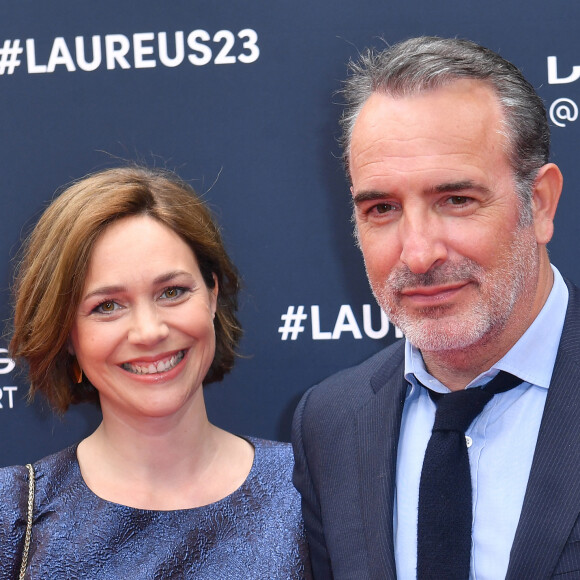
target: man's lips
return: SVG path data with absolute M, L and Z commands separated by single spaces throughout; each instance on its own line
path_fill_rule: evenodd
M 421 286 L 409 288 L 405 288 L 400 291 L 400 295 L 405 299 L 415 303 L 426 304 L 438 304 L 454 298 L 466 287 L 471 283 L 468 281 L 444 285 L 428 286 Z
M 125 370 L 134 374 L 145 375 L 152 375 L 170 371 L 178 365 L 184 357 L 185 353 L 185 350 L 181 350 L 169 355 L 160 357 L 152 360 L 142 359 L 124 363 L 120 366 Z

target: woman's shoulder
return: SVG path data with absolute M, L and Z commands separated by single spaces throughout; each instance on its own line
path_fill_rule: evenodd
M 70 470 L 76 463 L 76 451 L 79 444 L 76 444 L 71 446 L 43 458 L 37 461 L 33 464 L 34 470 L 37 478 L 49 474 L 54 476 L 58 476 L 65 472 Z
M 29 488 L 30 477 L 28 467 L 16 465 L 0 468 L 0 496 L 1 500 L 0 509 L 0 578 L 7 578 L 16 577 L 24 547 L 25 534 L 28 516 Z
M 260 438 L 252 436 L 244 436 L 245 439 L 251 442 L 254 447 L 262 450 L 266 453 L 277 454 L 288 454 L 292 455 L 292 448 L 290 443 Z
M 294 462 L 292 448 L 290 443 L 270 440 L 253 437 L 245 437 L 254 446 L 255 452 L 255 463 L 260 465 L 264 468 L 276 469 L 280 469 L 285 473 L 289 470 L 292 471 Z
M 24 508 L 27 501 L 29 481 L 29 472 L 27 466 L 12 466 L 0 468 L 0 496 L 2 499 L 2 508 L 0 511 L 0 521 L 4 522 L 8 513 L 21 512 Z
M 0 515 L 0 578 L 12 578 L 17 576 L 17 568 L 20 564 L 21 556 L 23 550 L 27 516 L 28 494 L 28 469 L 24 466 L 0 467 L 0 496 L 1 500 Z
M 276 495 L 285 497 L 287 501 L 294 502 L 297 493 L 292 483 L 292 474 L 294 462 L 291 444 L 251 437 L 245 438 L 254 446 L 255 450 L 254 464 L 246 482 L 250 487 L 259 488 L 272 497 Z
M 51 491 L 56 485 L 60 486 L 68 478 L 74 474 L 76 462 L 76 444 L 58 452 L 45 457 L 33 463 L 35 486 L 35 497 L 45 499 L 51 495 Z M 29 470 L 27 466 L 12 466 L 0 468 L 0 495 L 3 501 L 2 514 L 6 513 L 7 506 L 10 510 L 20 511 L 26 507 L 29 485 Z
M 262 554 L 261 565 L 270 569 L 271 577 L 303 578 L 310 577 L 304 569 L 308 560 L 308 550 L 305 538 L 301 513 L 300 497 L 292 483 L 292 474 L 294 462 L 291 444 L 250 437 L 245 437 L 255 448 L 254 464 L 244 486 L 233 497 L 240 505 L 239 513 L 243 513 L 245 517 L 240 519 L 240 527 L 260 531 L 251 535 L 259 546 L 255 549 Z M 256 577 L 268 577 L 265 569 L 263 574 L 257 572 Z

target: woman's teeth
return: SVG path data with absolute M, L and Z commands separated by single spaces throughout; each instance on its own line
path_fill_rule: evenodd
M 122 368 L 127 371 L 137 374 L 154 374 L 168 371 L 175 367 L 184 357 L 184 351 L 181 351 L 167 359 L 154 363 L 143 364 L 133 363 L 123 363 Z

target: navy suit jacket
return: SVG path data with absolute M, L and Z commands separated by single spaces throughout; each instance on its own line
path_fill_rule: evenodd
M 303 514 L 310 546 L 315 579 L 379 580 L 396 579 L 393 531 L 393 512 L 397 451 L 402 412 L 407 385 L 403 377 L 404 363 L 404 343 L 400 340 L 358 366 L 338 373 L 306 392 L 295 413 L 292 436 L 295 454 L 294 483 L 302 495 Z M 580 290 L 569 283 L 570 297 L 566 318 L 544 411 L 521 515 L 512 547 L 507 575 L 508 580 L 538 580 L 555 577 L 565 579 L 580 578 L 580 363 Z

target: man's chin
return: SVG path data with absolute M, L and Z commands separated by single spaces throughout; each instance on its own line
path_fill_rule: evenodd
M 422 351 L 430 352 L 441 351 L 449 351 L 467 348 L 481 341 L 489 330 L 488 325 L 481 324 L 479 328 L 475 325 L 449 318 L 441 315 L 428 320 L 424 318 L 419 322 L 400 321 L 394 323 L 415 347 Z

